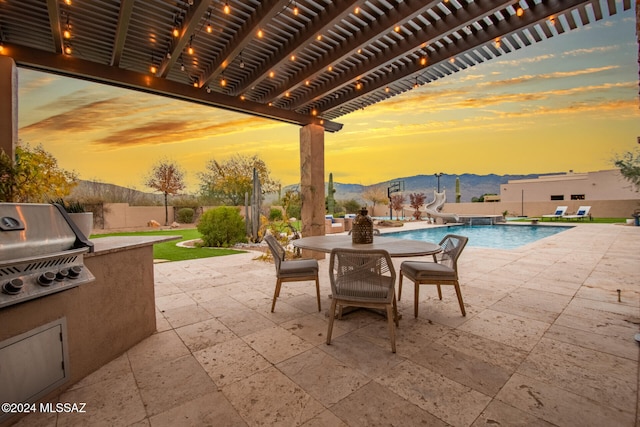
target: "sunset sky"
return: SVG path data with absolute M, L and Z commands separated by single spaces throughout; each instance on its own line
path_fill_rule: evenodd
M 635 32 L 634 9 L 481 64 L 336 120 L 345 125 L 339 133 L 325 133 L 325 172 L 332 173 L 336 182 L 367 185 L 406 176 L 435 173 L 520 174 L 613 169 L 613 156 L 636 148 L 640 129 L 640 104 L 638 94 L 638 48 Z M 142 177 L 161 159 L 175 160 L 187 173 L 188 190 L 195 194 L 199 183 L 198 174 L 209 160 L 223 161 L 235 154 L 257 155 L 265 161 L 274 177 L 284 185 L 299 183 L 299 127 L 160 97 L 19 68 L 19 137 L 22 142 L 42 146 L 55 156 L 62 168 L 76 171 L 82 179 L 95 180 L 145 190 Z

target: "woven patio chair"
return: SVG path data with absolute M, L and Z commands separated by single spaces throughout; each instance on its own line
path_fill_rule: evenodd
M 316 291 L 318 311 L 321 311 L 321 306 L 318 271 L 319 269 L 318 262 L 314 259 L 303 259 L 285 260 L 286 251 L 273 235 L 266 235 L 265 239 L 269 247 L 274 259 L 277 280 L 272 303 L 271 312 L 274 312 L 276 301 L 280 293 L 282 282 L 307 281 L 314 280 L 316 285 Z
M 463 300 L 459 284 L 457 266 L 457 261 L 461 253 L 468 241 L 467 237 L 450 234 L 441 239 L 440 245 L 443 250 L 438 254 L 434 255 L 435 262 L 413 261 L 405 261 L 401 264 L 399 281 L 398 300 L 401 299 L 403 275 L 414 282 L 415 293 L 414 302 L 414 316 L 418 318 L 419 287 L 423 284 L 431 284 L 437 286 L 439 299 L 442 300 L 442 294 L 440 285 L 453 285 L 455 289 L 460 307 L 463 316 L 466 316 Z
M 327 337 L 327 344 L 331 343 L 332 330 L 337 308 L 346 306 L 353 307 L 375 308 L 385 310 L 388 322 L 392 351 L 396 353 L 395 334 L 395 327 L 398 323 L 397 309 L 395 297 L 395 284 L 396 274 L 388 251 L 379 250 L 335 249 L 331 251 L 329 271 L 332 293 L 332 302 L 329 314 L 329 321 Z

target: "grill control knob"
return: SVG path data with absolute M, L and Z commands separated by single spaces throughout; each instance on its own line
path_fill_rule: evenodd
M 52 272 L 45 272 L 38 277 L 37 282 L 42 286 L 50 286 L 56 278 L 56 274 Z
M 23 283 L 22 279 L 17 278 L 15 278 L 10 281 L 6 283 L 2 286 L 2 291 L 7 294 L 12 295 L 14 295 L 20 293 L 22 289 Z
M 69 270 L 65 268 L 66 269 L 62 269 L 56 273 L 55 281 L 62 281 L 67 278 L 69 274 Z
M 74 266 L 69 269 L 68 270 L 68 278 L 73 279 L 74 279 L 78 278 L 81 273 L 82 269 L 82 267 L 80 266 Z

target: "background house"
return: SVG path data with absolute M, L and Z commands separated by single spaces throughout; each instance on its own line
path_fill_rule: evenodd
M 581 173 L 575 173 L 571 171 L 565 174 L 541 176 L 534 179 L 508 180 L 507 184 L 502 184 L 500 188 L 500 201 L 505 202 L 519 202 L 523 200 L 527 202 L 537 202 L 554 201 L 561 205 L 566 203 L 561 202 L 580 201 L 587 205 L 589 201 L 622 200 L 638 199 L 639 195 L 630 182 L 625 180 L 618 169 Z

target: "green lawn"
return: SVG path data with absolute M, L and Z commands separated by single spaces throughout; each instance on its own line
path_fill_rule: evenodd
M 110 236 L 173 236 L 177 235 L 182 236 L 181 239 L 174 240 L 153 245 L 153 251 L 154 259 L 159 259 L 171 261 L 177 261 L 219 256 L 243 253 L 243 251 L 221 248 L 187 248 L 175 246 L 178 242 L 195 239 L 199 239 L 201 236 L 197 229 L 186 229 L 162 231 L 127 232 L 119 233 L 97 234 L 91 235 L 91 239 L 93 239 Z

